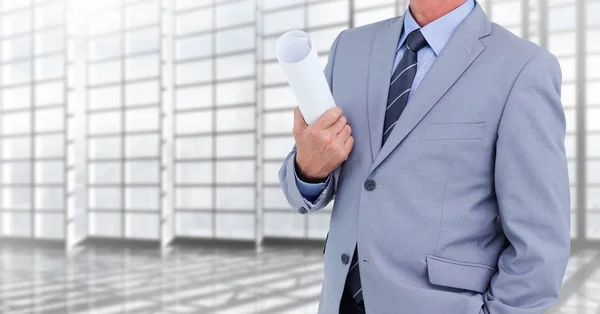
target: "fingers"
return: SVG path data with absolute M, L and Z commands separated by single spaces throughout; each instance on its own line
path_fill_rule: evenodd
M 349 153 L 351 152 L 354 144 L 354 139 L 351 135 L 350 137 L 348 137 L 344 144 L 344 149 Z
M 345 143 L 345 142 L 351 135 L 351 128 L 350 126 L 346 124 L 338 134 L 338 137 L 341 142 L 341 143 Z
M 341 108 L 337 106 L 334 107 L 329 109 L 319 117 L 319 119 L 315 122 L 314 126 L 322 130 L 329 128 L 332 125 L 341 117 L 343 113 Z
M 299 108 L 300 107 L 296 107 L 294 110 L 294 124 L 293 129 L 294 133 L 302 131 L 307 127 L 307 125 L 303 117 Z
M 330 128 L 333 134 L 339 134 L 347 124 L 347 121 L 345 117 L 344 116 L 340 116 L 340 117 Z

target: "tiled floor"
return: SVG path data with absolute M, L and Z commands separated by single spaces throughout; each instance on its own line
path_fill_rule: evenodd
M 267 248 L 260 254 L 251 249 L 197 248 L 177 248 L 168 256 L 164 257 L 155 249 L 93 248 L 86 249 L 74 257 L 67 259 L 60 248 L 16 248 L 12 246 L 2 248 L 0 259 L 0 313 L 79 313 L 102 314 L 125 313 L 227 313 L 236 314 L 263 313 L 267 314 L 316 313 L 322 275 L 322 257 L 319 248 Z M 572 255 L 559 304 L 549 313 L 576 314 L 600 314 L 600 251 L 586 250 Z
M 98 314 L 121 313 L 274 313 L 316 313 L 322 275 L 322 257 L 318 249 L 266 249 L 258 255 L 253 249 L 175 249 L 169 257 L 162 258 L 156 249 L 128 249 L 104 248 L 88 249 L 71 259 L 66 258 L 60 249 L 16 249 L 12 247 L 3 249 L 0 266 L 2 270 L 0 285 L 0 313 L 83 313 Z
M 559 314 L 600 314 L 600 250 L 585 250 L 576 253 L 570 258 L 563 284 L 561 291 L 561 297 L 558 303 L 549 313 Z

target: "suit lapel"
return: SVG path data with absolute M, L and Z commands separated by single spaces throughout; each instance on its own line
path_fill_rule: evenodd
M 391 77 L 398 43 L 403 26 L 403 18 L 401 17 L 391 21 L 388 24 L 381 26 L 376 36 L 371 54 L 368 81 L 367 113 L 369 126 L 372 155 L 374 161 L 381 148 L 385 110 L 389 89 L 389 85 Z
M 427 73 L 418 87 L 412 95 L 405 109 L 385 144 L 376 156 L 370 171 L 375 169 L 408 135 L 451 87 L 486 47 L 478 40 L 489 33 L 491 25 L 485 14 L 477 4 L 473 11 L 459 26 Z M 381 134 L 378 141 L 381 143 Z M 383 125 L 383 117 L 380 121 Z

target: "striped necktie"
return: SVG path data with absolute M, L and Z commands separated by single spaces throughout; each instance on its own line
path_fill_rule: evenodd
M 400 116 L 407 104 L 413 81 L 417 72 L 417 52 L 428 45 L 420 30 L 415 30 L 408 35 L 406 41 L 406 50 L 401 60 L 393 73 L 390 85 L 384 123 L 382 147 L 385 142 L 391 133 Z

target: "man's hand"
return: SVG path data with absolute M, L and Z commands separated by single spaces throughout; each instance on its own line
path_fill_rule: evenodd
M 354 143 L 354 139 L 351 135 L 351 129 L 343 115 L 342 109 L 336 106 L 326 111 L 316 122 L 309 126 L 306 123 L 298 107 L 294 110 L 294 122 L 293 133 L 296 144 L 296 166 L 300 178 L 309 182 L 321 182 L 325 180 L 329 174 L 348 158 Z

